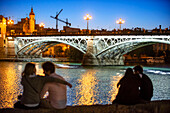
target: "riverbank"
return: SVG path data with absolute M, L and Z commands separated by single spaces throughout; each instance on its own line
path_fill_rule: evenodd
M 128 106 L 124 105 L 119 105 L 115 104 L 111 105 L 100 105 L 78 106 L 68 106 L 66 109 L 62 110 L 48 109 L 40 108 L 36 110 L 28 110 L 8 108 L 4 109 L 0 109 L 0 112 L 3 113 L 170 113 L 170 100 L 156 100 L 158 101 L 154 101 L 144 104 L 140 104 Z
M 43 62 L 47 61 L 58 62 L 72 62 L 67 58 L 47 58 L 43 57 L 45 58 L 0 58 L 0 61 L 7 61 L 20 62 Z

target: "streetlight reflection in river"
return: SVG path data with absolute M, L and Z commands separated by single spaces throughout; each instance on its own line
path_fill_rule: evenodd
M 97 93 L 98 87 L 97 85 L 98 83 L 96 79 L 96 75 L 95 77 L 97 71 L 91 70 L 89 70 L 89 71 L 83 74 L 81 79 L 78 80 L 79 85 L 75 88 L 78 89 L 78 92 L 76 92 L 76 98 L 74 103 L 77 105 L 92 105 L 97 103 Z

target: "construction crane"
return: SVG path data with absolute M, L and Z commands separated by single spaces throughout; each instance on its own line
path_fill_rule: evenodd
M 56 14 L 56 17 L 50 16 L 51 18 L 56 19 L 56 28 L 58 31 L 58 21 L 60 21 L 67 24 L 65 25 L 68 26 L 68 25 L 71 26 L 71 23 L 69 23 L 67 18 L 66 17 L 66 21 L 62 20 L 58 18 L 59 14 L 61 13 L 63 9 L 62 8 L 58 14 Z

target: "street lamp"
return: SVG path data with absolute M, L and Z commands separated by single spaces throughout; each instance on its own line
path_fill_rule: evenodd
M 40 29 L 40 35 L 42 32 L 43 27 L 44 29 L 45 24 L 41 22 L 39 25 Z
M 9 30 L 10 35 L 13 35 L 11 34 L 15 32 L 13 31 L 12 30 L 13 27 L 12 27 L 14 23 L 14 20 L 13 20 L 9 18 L 9 20 L 7 20 L 7 26 L 8 24 L 7 28 L 7 32 Z M 15 29 L 16 28 L 14 28 L 14 29 Z
M 14 24 L 14 20 L 9 19 L 7 22 L 8 25 L 10 25 Z
M 120 18 L 120 19 L 115 22 L 118 24 L 120 24 L 120 31 L 121 29 L 121 24 L 125 23 L 125 21 Z
M 44 23 L 40 23 L 39 26 L 40 27 L 42 28 L 46 25 Z
M 92 19 L 92 18 L 93 17 L 88 14 L 87 13 L 85 17 L 84 15 L 84 19 L 87 20 L 87 31 L 88 29 L 88 21 Z

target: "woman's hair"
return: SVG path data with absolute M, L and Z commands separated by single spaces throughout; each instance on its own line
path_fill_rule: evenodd
M 25 68 L 23 72 L 22 71 L 22 76 L 26 76 L 33 75 L 35 72 L 35 64 L 33 63 L 27 63 L 25 66 Z
M 133 69 L 131 68 L 127 68 L 125 73 L 125 77 L 130 76 L 134 75 L 133 74 Z

